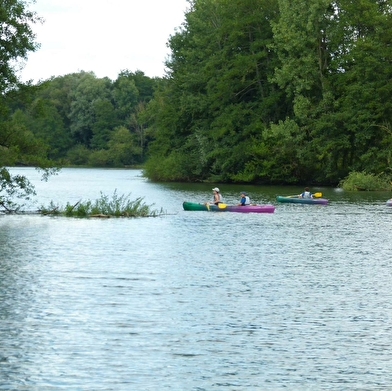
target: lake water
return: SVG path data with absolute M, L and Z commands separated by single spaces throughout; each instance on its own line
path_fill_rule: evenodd
M 298 194 L 302 188 L 208 184 L 158 184 L 149 182 L 136 170 L 67 169 L 47 182 L 39 182 L 39 174 L 31 168 L 14 168 L 11 172 L 24 174 L 31 178 L 37 189 L 36 203 L 28 206 L 30 211 L 53 201 L 61 205 L 100 198 L 100 194 L 131 194 L 131 199 L 143 196 L 146 203 L 166 212 L 162 217 L 130 219 L 83 219 L 34 215 L 0 215 L 0 390 L 175 390 L 270 391 L 291 390 L 392 390 L 392 282 L 391 231 L 392 209 L 385 206 L 389 193 L 348 193 L 326 188 L 311 188 L 330 200 L 328 206 L 281 204 L 275 202 L 276 195 Z M 211 199 L 214 185 L 220 186 L 227 203 L 237 202 L 240 190 L 248 191 L 253 202 L 276 204 L 275 214 L 253 214 L 186 212 L 181 209 L 183 200 L 201 202 Z

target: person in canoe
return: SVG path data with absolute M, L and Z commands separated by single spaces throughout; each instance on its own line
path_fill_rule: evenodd
M 241 192 L 240 195 L 241 193 L 241 198 L 239 203 L 238 206 L 241 206 L 250 205 L 250 199 L 246 192 Z
M 223 198 L 220 192 L 219 188 L 216 187 L 212 189 L 213 193 L 213 201 L 211 202 L 205 202 L 205 205 L 209 204 L 213 204 L 218 205 L 219 203 L 223 203 Z
M 305 187 L 304 192 L 299 195 L 298 197 L 301 198 L 313 198 L 313 194 L 310 192 L 308 187 Z

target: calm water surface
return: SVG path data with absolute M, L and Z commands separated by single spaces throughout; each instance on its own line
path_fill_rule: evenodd
M 139 170 L 66 169 L 47 183 L 39 181 L 39 174 L 28 168 L 11 170 L 26 175 L 34 181 L 38 194 L 31 210 L 54 201 L 62 205 L 88 199 L 95 200 L 101 194 L 131 194 L 131 198 L 142 196 L 147 204 L 168 212 L 163 217 L 135 219 L 80 219 L 31 215 L 0 216 L 0 390 L 233 390 L 392 390 L 392 282 L 391 231 L 392 208 L 385 207 L 388 193 L 364 193 L 350 194 L 331 189 L 318 188 L 330 202 L 328 206 L 275 204 L 276 195 L 297 194 L 302 188 L 220 185 L 227 202 L 236 202 L 242 189 L 248 191 L 254 201 L 276 205 L 275 214 L 251 214 L 188 212 L 182 210 L 183 200 L 201 202 L 210 199 L 212 184 L 154 184 L 142 178 Z

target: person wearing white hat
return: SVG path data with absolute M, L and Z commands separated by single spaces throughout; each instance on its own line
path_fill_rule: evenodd
M 223 203 L 223 198 L 218 187 L 216 187 L 212 189 L 212 190 L 214 194 L 212 204 L 218 205 L 219 203 Z M 204 203 L 207 204 L 209 204 L 209 202 Z

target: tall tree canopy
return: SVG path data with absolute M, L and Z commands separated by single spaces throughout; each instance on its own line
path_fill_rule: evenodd
M 17 79 L 15 69 L 21 59 L 26 59 L 29 52 L 36 50 L 39 46 L 35 41 L 35 36 L 32 30 L 32 24 L 42 21 L 37 14 L 28 10 L 26 1 L 14 0 L 2 0 L 0 8 L 0 94 L 8 88 L 17 84 Z
M 145 116 L 150 119 L 148 131 L 155 139 L 150 145 L 146 173 L 151 178 L 159 180 L 211 180 L 272 183 L 312 183 L 335 184 L 352 170 L 364 170 L 378 174 L 390 168 L 390 147 L 392 142 L 390 98 L 392 56 L 390 42 L 392 38 L 391 7 L 390 0 L 330 1 L 324 0 L 192 0 L 186 16 L 185 23 L 170 39 L 171 56 L 167 63 L 168 71 L 167 79 L 148 106 Z
M 11 112 L 9 101 L 17 97 L 19 101 L 24 100 L 26 89 L 22 88 L 14 93 L 10 90 L 18 85 L 17 68 L 20 60 L 26 59 L 29 52 L 34 51 L 38 48 L 31 26 L 40 20 L 34 12 L 29 11 L 27 2 L 15 0 L 2 0 L 0 8 L 0 207 L 7 209 L 14 208 L 14 197 L 29 197 L 35 190 L 25 178 L 19 176 L 13 177 L 4 166 L 19 162 L 47 167 L 48 163 L 46 156 L 46 145 L 34 135 L 32 131 L 24 125 L 19 116 Z
M 279 119 L 286 107 L 282 104 L 283 94 L 269 80 L 278 64 L 270 48 L 273 36 L 269 20 L 274 18 L 277 11 L 275 3 L 267 0 L 205 0 L 193 2 L 182 30 L 169 39 L 172 55 L 167 65 L 171 72 L 164 88 L 157 95 L 156 99 L 160 107 L 154 118 L 153 125 L 156 140 L 151 147 L 147 170 L 148 175 L 156 179 L 193 180 L 214 177 L 224 180 L 233 180 L 252 160 L 252 154 L 264 128 L 272 121 Z M 155 103 L 149 103 L 156 110 Z
M 143 163 L 149 137 L 145 132 L 145 121 L 142 117 L 145 106 L 152 97 L 159 79 L 149 78 L 141 71 L 121 71 L 117 79 L 113 81 L 106 77 L 98 79 L 93 72 L 80 72 L 52 78 L 32 86 L 19 86 L 4 95 L 10 119 L 31 132 L 33 136 L 47 144 L 47 156 L 61 165 L 85 165 L 111 167 L 134 165 Z M 120 138 L 116 136 L 119 127 L 128 132 L 130 137 Z M 121 149 L 121 158 L 116 153 Z M 116 146 L 117 140 L 121 145 Z
M 167 75 L 163 78 L 149 78 L 141 71 L 121 71 L 116 80 L 97 78 L 93 72 L 81 72 L 52 78 L 36 85 L 18 85 L 14 66 L 29 53 L 37 48 L 30 26 L 40 19 L 28 10 L 26 1 L 7 0 L 0 12 L 0 166 L 22 164 L 48 166 L 48 157 L 60 163 L 110 167 L 143 164 L 148 155 L 144 173 L 152 179 L 166 181 L 222 181 L 226 182 L 336 184 L 352 171 L 366 171 L 373 174 L 391 173 L 392 127 L 392 105 L 391 101 L 392 55 L 390 42 L 392 38 L 392 3 L 388 0 L 190 0 L 184 23 L 169 39 L 171 54 L 166 63 Z

